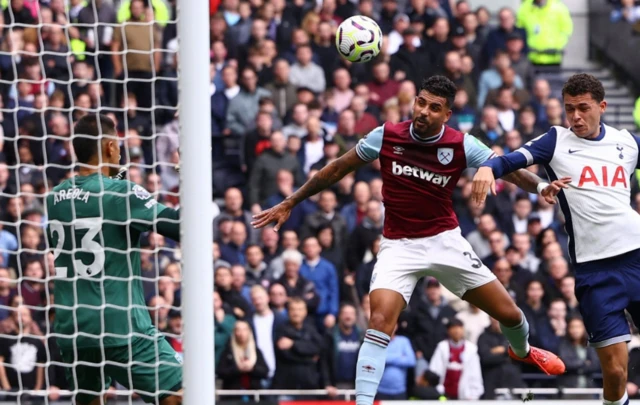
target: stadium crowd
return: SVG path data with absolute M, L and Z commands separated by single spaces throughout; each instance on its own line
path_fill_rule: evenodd
M 459 85 L 450 126 L 474 135 L 500 155 L 516 149 L 554 125 L 566 125 L 558 90 L 536 72 L 559 67 L 572 27 L 570 13 L 560 0 L 525 0 L 518 10 L 500 9 L 495 23 L 486 7 L 473 10 L 466 0 L 323 0 L 211 0 L 211 46 L 210 81 L 214 176 L 214 294 L 216 369 L 220 388 L 328 389 L 332 397 L 336 388 L 353 388 L 357 355 L 368 318 L 368 291 L 384 220 L 379 162 L 375 162 L 300 205 L 277 234 L 272 227 L 257 231 L 250 225 L 252 214 L 281 202 L 311 176 L 385 121 L 395 122 L 410 119 L 416 90 L 425 76 L 442 73 Z M 106 0 L 4 0 L 0 52 L 0 150 L 0 390 L 69 388 L 60 366 L 37 366 L 60 359 L 51 327 L 55 314 L 49 280 L 55 273 L 51 255 L 46 253 L 44 193 L 73 174 L 71 136 L 74 120 L 98 110 L 116 120 L 123 145 L 123 164 L 131 163 L 126 175 L 168 206 L 178 206 L 178 174 L 174 167 L 179 161 L 176 0 L 127 0 L 114 4 Z M 471 173 L 461 178 L 453 198 L 462 231 L 477 253 L 523 309 L 531 326 L 531 343 L 559 354 L 567 365 L 567 373 L 556 380 L 531 379 L 533 371 L 510 362 L 498 322 L 449 293 L 434 278 L 421 281 L 392 338 L 379 398 L 495 398 L 494 388 L 535 386 L 598 387 L 599 364 L 594 350 L 586 346 L 586 332 L 579 315 L 562 216 L 556 208 L 502 180 L 484 207 L 470 203 Z M 151 318 L 178 352 L 182 351 L 180 246 L 152 232 L 143 239 L 142 280 Z M 362 66 L 344 61 L 335 49 L 334 34 L 339 23 L 355 13 L 373 17 L 384 33 L 382 55 Z M 636 334 L 631 345 L 629 395 L 637 395 L 640 382 L 640 339 Z M 32 350 L 14 351 L 17 339 Z

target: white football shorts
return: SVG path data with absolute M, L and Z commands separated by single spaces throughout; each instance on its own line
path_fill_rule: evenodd
M 459 227 L 430 237 L 410 239 L 406 238 L 398 239 L 387 239 L 383 237 L 371 280 L 370 291 L 378 289 L 388 289 L 400 293 L 408 304 L 418 280 L 424 276 L 430 276 L 435 278 L 446 288 L 460 298 L 468 291 L 486 284 L 496 279 L 495 275 L 486 267 L 476 255 L 468 241 L 463 237 Z

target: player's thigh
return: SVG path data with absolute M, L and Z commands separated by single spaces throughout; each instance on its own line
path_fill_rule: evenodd
M 477 256 L 469 243 L 462 235 L 459 228 L 444 232 L 429 240 L 429 254 L 431 264 L 426 274 L 434 277 L 451 292 L 461 298 L 469 291 L 489 283 L 496 279 L 495 275 L 487 268 Z
M 75 401 L 80 405 L 92 404 L 101 399 L 102 392 L 107 390 L 111 382 L 111 379 L 106 370 L 103 364 L 104 359 L 101 348 L 86 348 L 84 349 L 65 349 L 61 350 L 61 356 L 64 363 L 65 372 L 71 391 L 78 392 L 75 396 Z
M 589 345 L 596 348 L 601 348 L 630 340 L 630 330 L 624 311 L 630 305 L 624 273 L 616 269 L 604 269 L 599 271 L 577 271 L 575 291 L 579 303 L 579 307 L 588 335 Z
M 377 260 L 372 275 L 370 287 L 370 296 L 373 302 L 374 292 L 378 290 L 390 290 L 400 294 L 403 298 L 406 306 L 410 299 L 421 273 L 428 267 L 427 256 L 424 246 L 419 239 L 389 239 L 383 238 L 381 242 L 380 249 L 377 255 Z
M 139 338 L 133 341 L 130 347 L 123 347 L 110 350 L 108 354 L 109 359 L 115 363 L 110 366 L 109 370 L 114 379 L 124 386 L 137 392 L 145 402 L 155 403 L 157 399 L 162 401 L 176 394 L 182 387 L 182 360 L 169 344 L 163 336 L 159 339 Z

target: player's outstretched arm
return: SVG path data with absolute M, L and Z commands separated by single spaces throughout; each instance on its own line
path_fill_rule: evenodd
M 251 224 L 256 228 L 261 228 L 273 222 L 277 222 L 273 230 L 277 231 L 280 227 L 288 218 L 292 209 L 298 204 L 307 198 L 312 196 L 336 183 L 349 173 L 360 168 L 368 163 L 359 157 L 354 147 L 341 157 L 326 166 L 318 172 L 293 194 L 285 199 L 283 202 L 254 216 L 254 220 Z

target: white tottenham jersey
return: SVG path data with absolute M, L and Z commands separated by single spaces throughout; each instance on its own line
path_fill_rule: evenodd
M 543 165 L 550 179 L 555 180 L 564 177 L 572 177 L 568 188 L 557 195 L 566 220 L 566 229 L 569 236 L 569 252 L 573 263 L 581 263 L 613 257 L 640 248 L 640 215 L 630 207 L 630 179 L 638 165 L 640 139 L 626 130 L 621 130 L 602 124 L 599 136 L 593 139 L 581 139 L 570 130 L 562 127 L 553 127 L 546 133 L 534 139 L 512 153 L 486 162 L 484 166 L 490 166 L 497 178 L 521 168 L 535 164 Z

